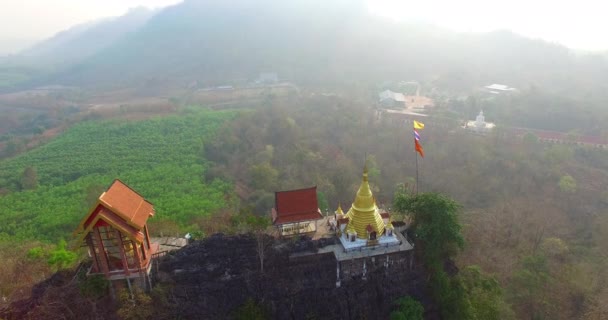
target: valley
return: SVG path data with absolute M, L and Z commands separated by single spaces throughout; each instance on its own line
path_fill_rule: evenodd
M 269 0 L 225 2 L 187 0 L 165 8 L 132 10 L 120 17 L 71 28 L 19 54 L 0 59 L 0 254 L 5 272 L 0 273 L 0 318 L 50 318 L 81 313 L 87 318 L 151 318 L 236 318 L 252 313 L 266 318 L 321 319 L 397 318 L 415 299 L 427 319 L 607 319 L 608 275 L 608 126 L 608 56 L 604 53 L 581 53 L 551 42 L 527 38 L 511 32 L 461 33 L 413 22 L 394 22 L 369 14 L 363 1 L 295 1 L 287 3 Z M 315 187 L 319 211 L 325 220 L 353 203 L 365 166 L 374 203 L 415 242 L 415 264 L 408 270 L 370 272 L 369 282 L 359 279 L 336 288 L 336 264 L 322 255 L 317 262 L 289 259 L 291 254 L 328 246 L 328 236 L 277 238 L 277 226 L 269 228 L 277 192 Z M 120 179 L 154 205 L 156 212 L 149 224 L 150 237 L 190 237 L 191 244 L 154 260 L 159 287 L 146 293 L 110 297 L 106 281 L 92 282 L 81 272 L 91 264 L 90 253 L 71 233 L 114 179 Z M 268 272 L 259 269 L 255 249 L 263 234 L 269 239 Z M 413 133 L 414 120 L 425 124 Z

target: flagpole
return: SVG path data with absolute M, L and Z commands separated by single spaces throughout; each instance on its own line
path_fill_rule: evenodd
M 424 124 L 416 121 L 416 120 L 413 121 L 414 127 L 414 137 L 416 160 L 415 158 L 416 166 L 416 187 L 415 191 L 416 195 L 418 194 L 419 186 L 419 179 L 418 158 L 418 154 L 420 154 L 422 158 L 423 156 L 424 158 L 424 153 L 422 148 L 420 144 L 419 145 L 420 136 L 418 132 L 417 133 L 417 129 L 422 129 L 424 128 Z
M 415 152 L 416 156 L 416 162 L 415 160 L 416 166 L 416 196 L 418 193 L 419 178 L 418 169 L 418 154 L 419 153 Z

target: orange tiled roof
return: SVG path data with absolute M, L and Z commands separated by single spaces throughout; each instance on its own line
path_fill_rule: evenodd
M 151 203 L 147 201 L 140 195 L 117 178 L 108 189 L 108 190 L 99 197 L 100 202 L 107 208 L 121 217 L 129 224 L 141 230 L 144 226 L 148 218 L 154 215 L 154 209 Z
M 130 233 L 133 238 L 137 238 L 136 233 L 142 231 L 146 223 L 148 218 L 154 215 L 154 209 L 151 203 L 147 201 L 140 195 L 121 181 L 117 179 L 112 184 L 99 198 L 97 202 L 91 209 L 87 215 L 83 218 L 74 233 L 74 235 L 82 232 L 90 227 L 92 222 L 98 220 L 101 216 L 103 220 Z M 102 210 L 105 214 L 99 214 Z M 129 227 L 124 229 L 123 225 Z M 107 213 L 112 213 L 111 217 Z
M 82 231 L 79 238 L 79 242 L 97 225 L 102 221 L 106 223 L 119 230 L 120 232 L 136 242 L 141 243 L 143 242 L 144 238 L 143 230 L 139 230 L 127 224 L 123 219 L 113 212 L 101 205 L 98 205 L 91 215 L 87 218 Z

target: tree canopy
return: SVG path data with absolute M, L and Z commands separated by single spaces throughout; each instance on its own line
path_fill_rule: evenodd
M 429 265 L 438 266 L 445 259 L 454 257 L 458 251 L 464 247 L 464 241 L 461 231 L 462 227 L 458 220 L 458 213 L 461 207 L 457 202 L 443 194 L 437 193 L 423 193 L 416 195 L 406 194 L 402 188 L 396 194 L 394 203 L 394 207 L 398 212 L 409 214 L 412 218 L 413 223 L 411 227 L 416 240 L 416 244 L 421 247 L 420 250 L 425 258 L 425 262 Z

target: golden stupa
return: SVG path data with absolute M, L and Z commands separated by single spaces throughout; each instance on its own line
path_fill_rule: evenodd
M 340 202 L 338 205 L 338 209 L 335 212 L 335 213 L 338 217 L 342 217 L 344 214 L 344 213 L 341 207 L 341 206 Z
M 363 173 L 363 180 L 358 190 L 354 201 L 346 216 L 349 220 L 348 224 L 346 228 L 346 232 L 351 233 L 356 232 L 358 238 L 368 239 L 368 234 L 375 231 L 378 238 L 383 234 L 385 227 L 382 217 L 377 206 L 368 182 L 368 175 L 367 166 L 365 166 Z

